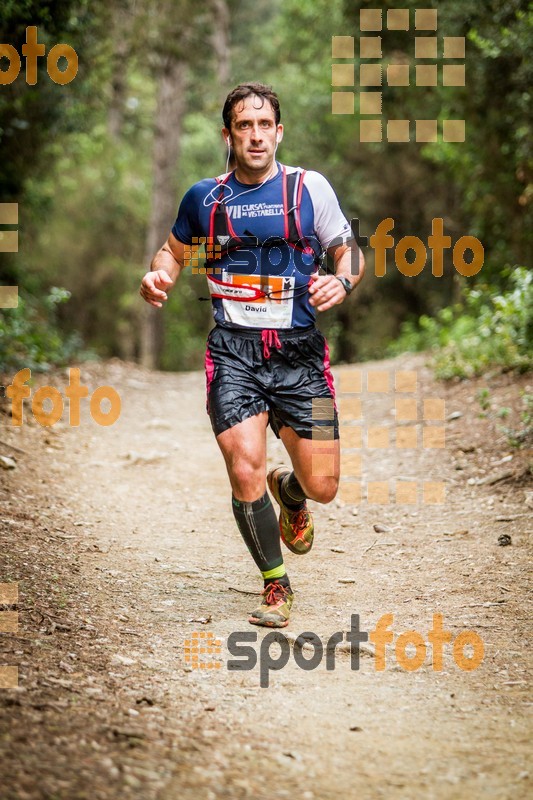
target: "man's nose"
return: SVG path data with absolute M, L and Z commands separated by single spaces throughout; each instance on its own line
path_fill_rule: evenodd
M 257 123 L 253 125 L 253 127 L 251 135 L 254 140 L 260 140 L 262 137 L 262 133 L 261 129 Z

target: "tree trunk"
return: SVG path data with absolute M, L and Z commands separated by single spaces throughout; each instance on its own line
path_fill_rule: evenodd
M 186 63 L 172 55 L 167 55 L 161 62 L 158 77 L 158 98 L 154 126 L 152 165 L 153 180 L 151 213 L 147 233 L 145 251 L 145 264 L 147 269 L 154 255 L 167 239 L 177 212 L 176 187 L 177 164 L 179 156 L 182 124 L 185 109 Z M 163 344 L 164 328 L 162 310 L 146 305 L 143 311 L 141 330 L 141 364 L 148 368 L 157 368 Z
M 112 9 L 112 25 L 113 33 L 112 40 L 114 49 L 112 57 L 112 69 L 110 85 L 110 99 L 108 111 L 108 131 L 111 137 L 116 143 L 119 139 L 122 131 L 127 90 L 127 77 L 126 60 L 131 48 L 131 29 L 134 16 L 132 11 L 129 7 L 129 2 L 124 5 L 119 4 Z
M 213 50 L 215 55 L 217 72 L 217 79 L 220 90 L 221 99 L 224 100 L 229 90 L 230 66 L 229 30 L 230 16 L 228 6 L 226 0 L 211 0 L 214 17 L 213 23 L 212 42 Z

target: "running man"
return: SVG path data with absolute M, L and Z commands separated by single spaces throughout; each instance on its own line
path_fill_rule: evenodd
M 283 559 L 280 541 L 294 554 L 307 554 L 313 545 L 314 527 L 306 499 L 326 504 L 333 500 L 338 488 L 340 465 L 338 418 L 326 339 L 315 325 L 315 315 L 343 302 L 362 277 L 365 263 L 329 182 L 319 173 L 282 165 L 274 156 L 283 136 L 278 97 L 270 88 L 260 83 L 241 84 L 228 95 L 224 106 L 222 135 L 236 168 L 220 177 L 199 181 L 186 192 L 168 240 L 155 255 L 141 285 L 140 294 L 152 306 L 161 307 L 186 264 L 189 252 L 202 236 L 206 242 L 206 271 L 215 324 L 208 336 L 205 360 L 207 391 L 206 407 L 216 439 L 224 458 L 232 490 L 232 507 L 237 526 L 264 580 L 261 605 L 250 614 L 249 623 L 272 627 L 287 626 L 294 597 Z M 268 423 L 291 457 L 292 469 L 281 466 L 266 474 L 266 431 Z M 313 440 L 322 439 L 333 456 L 333 469 L 313 469 Z M 333 257 L 335 274 L 319 274 L 319 265 L 326 250 Z M 281 509 L 278 521 L 265 483 Z

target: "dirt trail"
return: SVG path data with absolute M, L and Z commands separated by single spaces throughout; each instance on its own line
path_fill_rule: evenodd
M 424 665 L 410 672 L 398 665 L 393 646 L 387 648 L 386 670 L 377 673 L 370 646 L 364 646 L 359 670 L 352 669 L 346 646 L 336 653 L 335 670 L 326 670 L 325 658 L 313 672 L 299 668 L 292 653 L 284 669 L 268 673 L 269 687 L 260 687 L 260 669 L 228 671 L 226 643 L 231 632 L 257 633 L 256 654 L 268 632 L 245 622 L 261 587 L 253 564 L 234 525 L 226 473 L 204 409 L 204 374 L 153 374 L 119 363 L 82 367 L 82 378 L 92 392 L 100 384 L 112 385 L 122 397 L 122 417 L 108 429 L 96 425 L 85 411 L 80 428 L 42 428 L 30 419 L 16 432 L 2 415 L 1 439 L 18 447 L 16 470 L 1 473 L 0 582 L 19 581 L 19 635 L 1 634 L 1 663 L 19 666 L 19 689 L 0 690 L 0 794 L 4 800 L 106 800 L 131 796 L 140 800 L 282 798 L 329 800 L 337 797 L 402 800 L 530 797 L 530 706 L 527 681 L 528 508 L 523 489 L 490 477 L 517 463 L 517 456 L 500 463 L 509 451 L 490 440 L 490 426 L 468 399 L 476 393 L 473 385 L 446 389 L 434 383 L 420 358 L 404 357 L 395 361 L 364 365 L 364 370 L 418 370 L 419 397 L 447 397 L 446 414 L 463 413 L 446 423 L 446 450 L 379 449 L 363 453 L 363 481 L 444 481 L 447 501 L 439 505 L 314 504 L 317 534 L 313 551 L 306 559 L 287 554 L 286 563 L 297 594 L 288 637 L 312 630 L 324 644 L 335 631 L 349 631 L 351 614 L 359 614 L 363 631 L 371 630 L 383 614 L 394 614 L 393 633 L 416 630 L 427 643 L 434 613 L 441 613 L 454 638 L 464 630 L 475 630 L 484 641 L 485 657 L 478 670 L 459 670 L 447 644 L 442 671 L 433 670 L 429 645 Z M 221 643 L 221 656 L 200 654 L 201 663 L 220 662 L 221 668 L 193 668 L 183 647 L 194 633 L 212 633 Z M 394 425 L 391 396 L 386 393 L 363 397 L 364 427 Z M 269 434 L 269 466 L 287 460 L 281 444 Z M 511 380 L 502 378 L 494 391 L 518 394 Z M 497 546 L 500 533 L 512 534 L 512 547 Z M 339 387 L 349 367 L 333 370 Z

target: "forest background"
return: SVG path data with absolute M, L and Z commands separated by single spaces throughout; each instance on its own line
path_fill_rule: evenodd
M 206 335 L 212 324 L 210 305 L 196 301 L 206 290 L 204 278 L 187 270 L 162 313 L 144 306 L 137 292 L 141 277 L 172 226 L 181 196 L 194 181 L 224 172 L 226 152 L 220 136 L 222 101 L 238 82 L 258 80 L 272 85 L 280 97 L 285 136 L 277 157 L 283 162 L 321 171 L 334 187 L 347 218 L 359 218 L 361 233 L 369 237 L 382 219 L 393 218 L 395 243 L 405 236 L 417 236 L 426 244 L 435 218 L 444 219 L 444 232 L 454 243 L 462 236 L 474 236 L 484 245 L 484 267 L 472 278 L 457 274 L 448 249 L 442 278 L 432 276 L 430 249 L 425 269 L 414 278 L 400 274 L 389 251 L 387 275 L 375 277 L 373 251 L 366 247 L 367 276 L 350 300 L 318 319 L 329 339 L 334 363 L 361 361 L 412 349 L 435 349 L 437 374 L 444 378 L 479 374 L 492 366 L 523 371 L 531 367 L 533 284 L 531 279 L 532 181 L 531 137 L 533 6 L 522 0 L 465 0 L 361 2 L 354 0 L 84 0 L 3 0 L 0 12 L 0 41 L 22 50 L 28 25 L 35 25 L 47 52 L 56 43 L 70 44 L 79 55 L 76 79 L 61 87 L 48 78 L 45 58 L 40 58 L 37 84 L 27 85 L 23 67 L 17 80 L 0 87 L 0 203 L 19 203 L 19 252 L 0 254 L 0 284 L 19 286 L 19 307 L 0 310 L 0 373 L 27 366 L 37 371 L 87 358 L 116 356 L 166 370 L 201 369 Z M 410 9 L 410 31 L 383 30 L 383 64 L 408 64 L 414 76 L 415 57 L 413 12 L 420 7 L 438 11 L 438 35 L 439 86 L 383 87 L 383 119 L 418 119 L 439 119 L 439 137 L 434 143 L 359 142 L 359 93 L 355 88 L 355 114 L 332 114 L 332 36 L 354 35 L 356 87 L 360 62 L 358 45 L 360 9 Z M 443 86 L 440 76 L 443 61 L 441 44 L 443 36 L 466 37 L 466 86 Z M 465 142 L 442 142 L 443 119 L 465 119 Z

